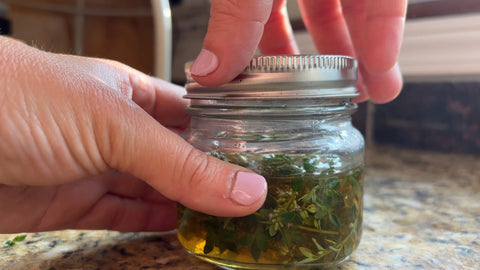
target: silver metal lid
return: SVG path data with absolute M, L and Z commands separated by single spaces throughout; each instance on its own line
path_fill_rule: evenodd
M 186 87 L 187 93 L 186 98 L 195 99 L 210 99 L 214 100 L 223 99 L 294 99 L 317 98 L 346 98 L 355 97 L 359 95 L 356 89 L 357 69 L 357 62 L 353 57 L 337 55 L 278 55 L 274 56 L 259 56 L 252 59 L 244 71 L 240 75 L 230 82 L 216 87 L 206 87 L 195 82 L 190 75 L 190 69 L 191 63 L 187 63 L 185 69 L 187 80 Z

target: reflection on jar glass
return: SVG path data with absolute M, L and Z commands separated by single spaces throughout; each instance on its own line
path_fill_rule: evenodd
M 187 65 L 187 98 L 192 99 L 188 112 L 192 116 L 190 127 L 184 134 L 185 139 L 197 148 L 222 160 L 248 168 L 264 176 L 268 184 L 268 195 L 264 204 L 256 213 L 243 217 L 217 217 L 200 213 L 179 205 L 178 238 L 188 252 L 202 259 L 227 268 L 250 269 L 273 269 L 284 268 L 307 269 L 338 264 L 349 257 L 359 243 L 362 231 L 364 148 L 363 136 L 351 125 L 351 114 L 357 109 L 350 99 L 358 95 L 355 85 L 357 64 L 353 58 L 343 56 L 321 55 L 298 55 L 294 56 L 262 56 L 254 58 L 244 72 L 233 81 L 224 85 L 212 88 L 200 86 L 191 79 Z

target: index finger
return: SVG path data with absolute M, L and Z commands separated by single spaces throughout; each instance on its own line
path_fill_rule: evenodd
M 192 76 L 199 84 L 210 86 L 216 86 L 230 81 L 243 71 L 253 56 L 262 36 L 265 24 L 269 18 L 274 0 L 212 0 L 211 16 L 206 36 L 205 37 L 202 50 L 190 69 Z

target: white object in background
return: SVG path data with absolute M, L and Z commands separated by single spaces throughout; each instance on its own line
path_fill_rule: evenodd
M 421 18 L 417 19 L 407 19 L 405 25 L 405 32 L 402 46 L 398 61 L 405 82 L 426 81 L 480 81 L 480 14 L 476 13 L 470 14 L 464 14 Z M 303 54 L 315 54 L 317 51 L 311 37 L 307 31 L 296 31 L 295 36 L 298 43 L 300 50 Z
M 154 75 L 164 80 L 169 81 L 171 80 L 172 52 L 172 33 L 171 10 L 168 0 L 151 0 L 151 4 L 153 13 L 154 27 L 154 38 L 155 42 L 154 47 Z
M 399 64 L 406 81 L 413 81 L 438 80 L 443 81 L 447 80 L 452 81 L 480 81 L 480 14 L 476 13 L 445 16 L 431 17 L 419 19 L 406 20 L 404 39 L 399 58 Z

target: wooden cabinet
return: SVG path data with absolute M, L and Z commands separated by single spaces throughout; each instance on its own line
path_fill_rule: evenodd
M 72 53 L 117 60 L 149 74 L 153 73 L 154 36 L 150 0 L 3 0 L 10 6 L 9 18 L 12 24 L 12 36 L 34 45 L 45 50 L 61 53 Z

